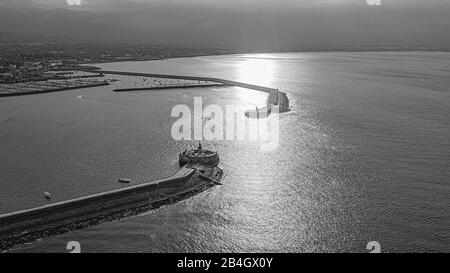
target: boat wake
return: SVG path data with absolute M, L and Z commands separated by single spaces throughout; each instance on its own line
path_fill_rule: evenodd
M 81 95 L 76 97 L 77 100 L 81 101 L 82 100 L 91 103 L 99 104 L 112 106 L 120 108 L 127 110 L 131 110 L 139 112 L 143 112 L 139 109 L 137 109 L 132 107 L 124 106 L 119 104 L 107 102 L 99 101 L 97 101 L 93 99 L 85 98 L 85 97 Z

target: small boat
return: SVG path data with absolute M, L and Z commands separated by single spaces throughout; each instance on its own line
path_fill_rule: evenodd
M 131 183 L 131 179 L 124 178 L 120 178 L 118 181 L 122 183 L 127 183 L 125 184 Z
M 47 199 L 51 199 L 51 194 L 48 192 L 44 192 L 44 197 Z

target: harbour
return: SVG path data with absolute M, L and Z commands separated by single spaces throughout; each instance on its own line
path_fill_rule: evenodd
M 145 264 L 179 271 L 255 271 L 274 270 L 281 266 L 299 267 L 298 253 L 450 253 L 450 38 L 449 1 L 388 0 L 259 0 L 222 1 L 200 0 L 0 0 L 0 253 L 148 253 Z M 53 263 L 40 261 L 45 269 Z
M 159 83 L 150 87 L 126 88 L 114 89 L 113 92 L 126 92 L 152 90 L 182 89 L 191 88 L 225 87 L 232 86 L 263 92 L 269 94 L 265 105 L 259 109 L 246 111 L 245 116 L 249 118 L 254 118 L 258 119 L 262 118 L 266 118 L 270 116 L 274 107 L 277 113 L 289 112 L 289 100 L 287 94 L 276 89 L 263 86 L 218 78 L 193 76 L 177 75 L 164 74 L 146 73 L 127 72 L 121 71 L 110 71 L 98 69 L 80 69 L 80 71 L 87 72 L 95 72 L 103 74 L 120 75 L 124 76 L 145 77 L 151 78 Z M 182 82 L 161 84 L 161 82 L 155 79 L 163 79 L 189 81 L 191 82 Z
M 253 142 L 213 141 L 204 145 L 220 153 L 222 167 L 226 173 L 224 185 L 200 192 L 191 198 L 116 221 L 108 221 L 15 246 L 9 252 L 66 252 L 67 241 L 77 240 L 82 244 L 83 252 L 274 252 L 366 252 L 367 241 L 380 240 L 385 252 L 434 252 L 448 249 L 446 229 L 449 225 L 445 207 L 448 197 L 448 156 L 449 108 L 447 68 L 449 55 L 445 53 L 379 53 L 283 53 L 200 57 L 148 62 L 117 63 L 96 65 L 103 70 L 135 71 L 222 78 L 263 86 L 273 86 L 288 94 L 291 111 L 280 116 L 280 145 L 277 151 L 263 154 Z M 176 89 L 166 92 L 111 92 L 115 88 L 141 86 L 136 77 L 124 77 L 124 87 L 119 81 L 107 86 L 0 99 L 0 163 L 2 171 L 0 198 L 0 214 L 48 205 L 43 192 L 51 192 L 51 202 L 60 202 L 170 177 L 179 170 L 178 154 L 199 144 L 191 141 L 174 141 L 170 136 L 170 110 L 177 104 L 192 105 L 192 96 L 204 97 L 204 104 L 236 105 L 245 109 L 262 109 L 269 93 L 235 87 Z M 117 181 L 122 177 L 132 180 L 128 186 Z

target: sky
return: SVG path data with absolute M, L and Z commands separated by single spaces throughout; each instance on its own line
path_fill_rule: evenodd
M 155 44 L 206 44 L 210 45 L 326 48 L 380 46 L 450 46 L 450 0 L 0 0 L 0 32 L 22 33 L 49 36 L 64 36 L 73 39 L 107 42 L 118 41 Z

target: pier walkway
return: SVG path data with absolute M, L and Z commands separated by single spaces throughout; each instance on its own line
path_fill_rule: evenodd
M 172 79 L 189 80 L 211 82 L 218 83 L 223 85 L 234 86 L 270 93 L 278 91 L 278 89 L 266 87 L 261 86 L 257 85 L 222 79 L 218 78 L 207 77 L 189 76 L 180 75 L 162 74 L 147 73 L 131 72 L 113 71 L 103 70 L 79 69 L 77 70 L 85 72 L 90 72 L 94 71 L 99 73 L 115 75 L 131 76 L 144 77 L 148 77 L 161 78 Z M 183 86 L 178 86 L 179 89 Z
M 205 87 L 234 86 L 264 92 L 269 94 L 267 101 L 265 106 L 261 108 L 262 112 L 252 110 L 246 111 L 246 116 L 250 118 L 267 118 L 273 112 L 272 108 L 276 107 L 278 113 L 287 112 L 290 108 L 289 100 L 286 93 L 281 92 L 277 89 L 257 85 L 211 77 L 188 76 L 182 75 L 161 74 L 133 72 L 111 71 L 98 69 L 100 70 L 94 70 L 98 73 L 127 76 L 145 77 L 169 79 L 185 80 L 198 81 L 198 84 L 189 83 L 155 86 L 150 87 L 134 88 L 115 89 L 114 92 L 140 91 L 147 90 L 177 89 L 182 88 Z M 88 72 L 93 71 L 88 69 L 78 69 L 81 71 Z

